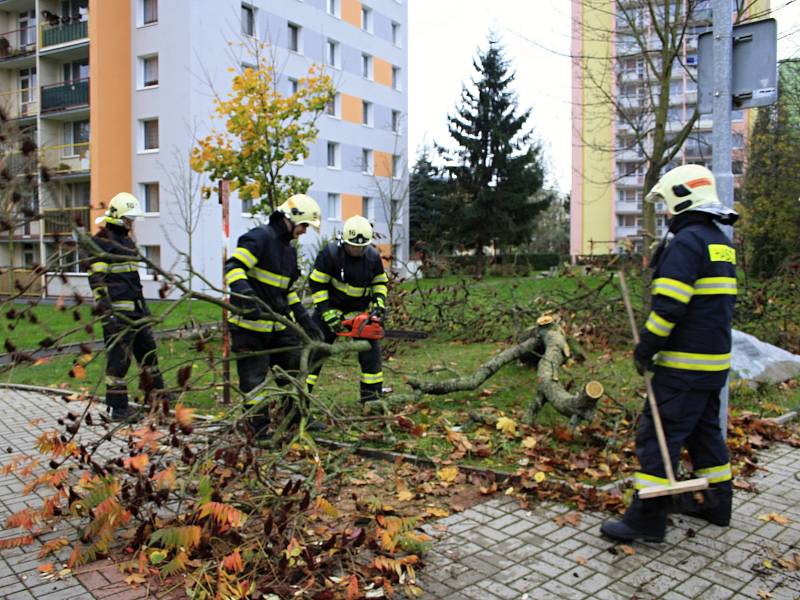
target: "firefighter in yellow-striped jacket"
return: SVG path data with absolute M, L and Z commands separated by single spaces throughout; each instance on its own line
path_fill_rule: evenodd
M 143 293 L 138 270 L 140 265 L 136 257 L 140 255 L 130 234 L 134 219 L 143 215 L 138 199 L 130 193 L 122 192 L 112 198 L 104 215 L 97 218 L 95 223 L 104 225 L 91 240 L 105 255 L 92 251 L 88 261 L 89 281 L 95 301 L 95 312 L 102 318 L 103 336 L 107 352 L 106 377 L 106 401 L 112 421 L 132 420 L 138 415 L 129 405 L 126 377 L 131 361 L 131 354 L 149 374 L 144 380 L 156 390 L 164 389 L 164 381 L 158 367 L 157 348 L 150 325 L 135 325 L 130 323 L 150 315 Z
M 237 246 L 225 265 L 225 280 L 231 292 L 231 303 L 242 310 L 230 318 L 233 351 L 237 354 L 236 362 L 240 390 L 246 394 L 263 382 L 271 365 L 276 365 L 289 372 L 298 370 L 299 365 L 298 339 L 293 331 L 270 315 L 267 309 L 279 315 L 293 319 L 312 337 L 321 339 L 321 333 L 302 304 L 297 293 L 292 289 L 300 274 L 296 250 L 292 243 L 307 231 L 308 225 L 318 229 L 320 224 L 320 209 L 315 199 L 303 194 L 292 195 L 270 215 L 268 224 L 253 228 L 239 238 Z M 269 418 L 267 408 L 260 398 L 250 398 L 247 404 L 260 406 L 249 418 L 249 426 L 257 438 L 268 437 Z M 279 377 L 275 380 L 280 386 L 289 383 Z
M 373 230 L 368 220 L 362 216 L 356 214 L 344 223 L 342 235 L 323 249 L 316 258 L 314 268 L 309 278 L 309 283 L 315 308 L 314 319 L 322 331 L 326 342 L 331 344 L 336 338 L 336 332 L 340 330 L 342 321 L 367 310 L 383 324 L 386 312 L 387 278 L 379 252 L 371 245 Z M 362 402 L 377 400 L 381 395 L 383 380 L 381 350 L 378 340 L 369 340 L 371 348 L 358 354 L 361 369 L 360 382 L 360 398 Z M 319 360 L 308 377 L 309 391 L 316 384 L 322 365 Z
M 671 459 L 676 465 L 682 448 L 687 447 L 696 477 L 706 477 L 711 484 L 700 504 L 690 497 L 681 498 L 681 510 L 718 525 L 728 525 L 731 516 L 732 484 L 731 467 L 719 420 L 720 392 L 725 383 L 730 365 L 733 311 L 737 289 L 735 249 L 720 226 L 733 225 L 739 214 L 719 203 L 713 174 L 701 165 L 683 165 L 666 173 L 648 195 L 648 200 L 665 202 L 671 217 L 668 234 L 653 256 L 652 308 L 634 353 L 634 361 L 640 374 L 653 370 L 652 383 Z M 667 520 L 668 499 L 664 497 L 641 500 L 637 494 L 622 519 L 605 521 L 600 530 L 609 537 L 623 541 L 637 540 L 659 541 L 664 538 Z M 649 407 L 646 403 L 635 441 L 640 468 L 633 479 L 636 490 L 668 484 Z

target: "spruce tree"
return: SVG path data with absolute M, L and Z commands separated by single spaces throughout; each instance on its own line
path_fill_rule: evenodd
M 462 88 L 461 99 L 454 115 L 448 117 L 450 135 L 457 145 L 455 150 L 440 149 L 448 162 L 447 169 L 452 179 L 455 197 L 451 198 L 458 206 L 452 225 L 455 241 L 475 251 L 480 269 L 485 248 L 492 244 L 500 248 L 529 241 L 535 217 L 546 207 L 547 201 L 534 200 L 543 183 L 544 175 L 540 147 L 526 126 L 531 110 L 519 111 L 517 96 L 510 87 L 515 78 L 501 45 L 495 35 L 490 35 L 486 51 L 479 49 L 473 63 L 478 76 Z
M 423 148 L 410 172 L 409 187 L 410 216 L 409 231 L 411 248 L 425 254 L 441 252 L 447 250 L 452 251 L 453 246 L 449 233 L 449 223 L 451 219 L 451 199 L 447 192 L 449 185 L 441 170 L 431 162 L 428 148 Z

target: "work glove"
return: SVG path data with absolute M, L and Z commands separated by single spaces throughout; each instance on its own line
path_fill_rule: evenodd
M 243 318 L 247 320 L 254 321 L 260 320 L 265 316 L 258 302 L 255 298 L 249 298 L 241 303 L 241 307 L 243 311 Z
M 319 341 L 324 341 L 324 334 L 310 316 L 306 315 L 300 319 L 298 323 L 312 340 Z
M 335 309 L 329 309 L 322 314 L 322 319 L 330 329 L 334 333 L 340 330 L 341 328 L 342 315 L 341 312 Z
M 635 367 L 638 374 L 643 376 L 648 371 L 653 372 L 653 362 L 652 357 L 645 357 L 635 351 L 634 350 L 633 358 Z
M 383 328 L 385 319 L 386 311 L 384 307 L 378 306 L 374 306 L 369 315 L 372 320 L 377 320 Z

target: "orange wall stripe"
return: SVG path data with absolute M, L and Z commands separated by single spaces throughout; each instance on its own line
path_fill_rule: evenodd
M 130 0 L 119 0 L 112 2 L 105 0 L 89 0 L 90 74 L 90 138 L 92 227 L 95 231 L 94 218 L 104 212 L 106 203 L 117 193 L 123 191 L 136 192 L 132 188 L 132 137 L 131 10 Z
M 384 177 L 392 177 L 392 156 L 391 154 L 379 151 L 373 151 L 374 169 L 375 176 Z
M 342 202 L 341 206 L 342 214 L 342 220 L 345 221 L 353 216 L 361 214 L 362 210 L 363 197 L 359 195 L 346 194 L 342 194 Z
M 359 28 L 361 27 L 361 2 L 358 0 L 342 0 L 341 13 L 341 19 Z
M 362 114 L 363 108 L 362 99 L 358 97 L 345 94 L 341 94 L 341 99 L 342 119 L 346 121 L 360 124 L 362 121 Z
M 373 60 L 373 70 L 375 82 L 391 87 L 392 85 L 392 64 L 380 58 L 374 57 Z

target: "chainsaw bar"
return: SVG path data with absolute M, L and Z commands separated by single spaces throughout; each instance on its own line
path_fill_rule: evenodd
M 404 339 L 408 339 L 412 340 L 417 339 L 426 339 L 430 336 L 427 332 L 409 330 L 391 329 L 384 329 L 386 339 L 387 338 Z

